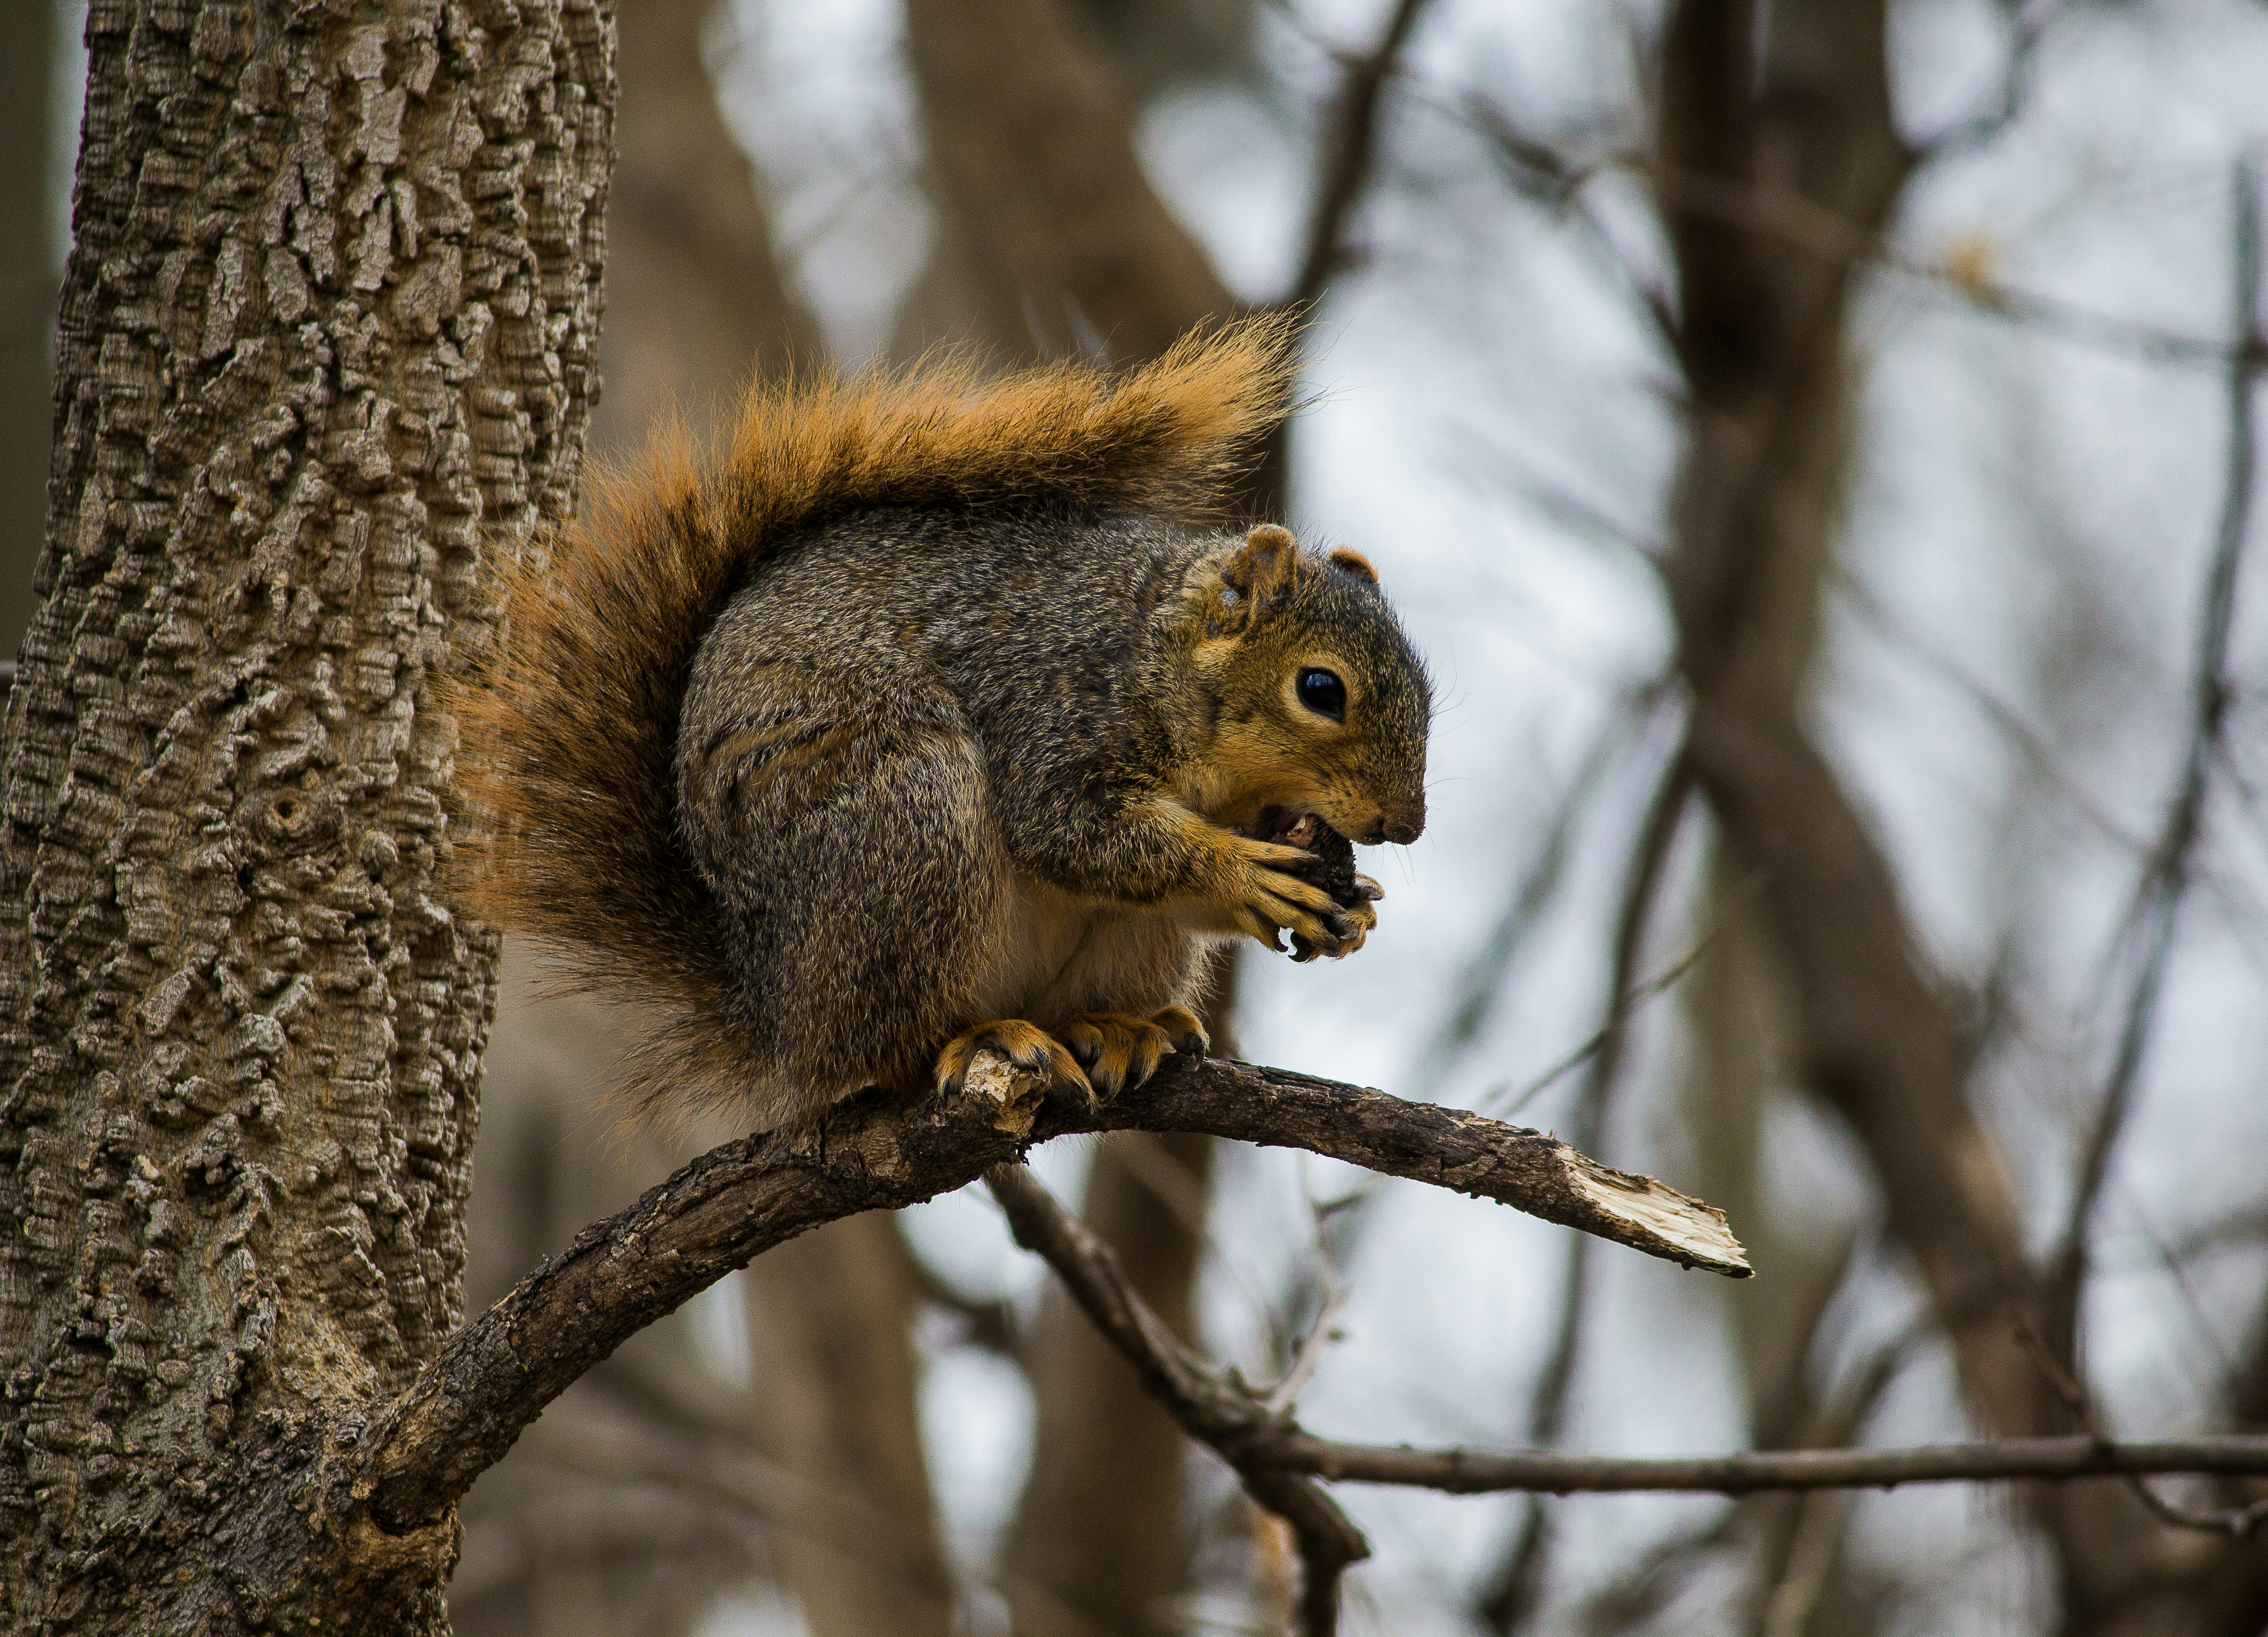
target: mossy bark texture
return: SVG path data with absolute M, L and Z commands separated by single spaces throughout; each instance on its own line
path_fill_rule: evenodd
M 422 686 L 482 605 L 483 559 L 571 506 L 592 391 L 614 99 L 611 18 L 594 0 L 94 0 L 86 22 L 92 68 L 57 357 L 50 518 L 36 614 L 6 716 L 0 833 L 0 1609 L 18 1633 L 439 1632 L 454 1513 L 394 1536 L 367 1517 L 346 1460 L 361 1413 L 405 1387 L 460 1318 L 462 1226 L 496 948 L 438 896 L 453 731 Z

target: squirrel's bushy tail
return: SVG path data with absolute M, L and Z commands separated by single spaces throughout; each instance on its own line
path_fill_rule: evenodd
M 859 509 L 906 503 L 965 510 L 1053 501 L 1094 511 L 1199 518 L 1227 510 L 1239 472 L 1290 407 L 1293 327 L 1271 316 L 1191 334 L 1152 363 L 1121 374 L 1065 363 L 990 379 L 969 359 L 848 377 L 828 374 L 751 388 L 720 467 L 702 473 L 681 431 L 657 437 L 644 464 L 596 474 L 585 518 L 538 543 L 505 570 L 494 639 L 446 693 L 460 728 L 456 772 L 467 810 L 452 871 L 475 914 L 553 945 L 571 981 L 657 1010 L 659 1027 L 637 1074 L 639 1099 L 725 1097 L 755 1065 L 733 1017 L 733 983 L 709 895 L 679 841 L 672 751 L 696 644 L 751 564 L 791 535 Z

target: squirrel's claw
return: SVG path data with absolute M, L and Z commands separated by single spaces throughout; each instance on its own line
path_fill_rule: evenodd
M 979 1024 L 954 1039 L 940 1053 L 936 1063 L 935 1087 L 939 1092 L 959 1091 L 976 1053 L 986 1047 L 998 1052 L 1018 1068 L 1046 1076 L 1051 1090 L 1069 1090 L 1092 1105 L 1096 1101 L 1094 1089 L 1071 1050 L 1061 1040 L 1024 1019 L 1002 1019 Z
M 1082 1014 L 1067 1020 L 1057 1032 L 1085 1069 L 1096 1092 L 1106 1097 L 1143 1084 L 1153 1074 L 1163 1057 L 1177 1050 L 1175 1040 L 1160 1021 L 1166 1014 L 1149 1019 L 1116 1013 Z
M 1378 917 L 1369 900 L 1365 900 L 1344 908 L 1341 917 L 1344 929 L 1339 947 L 1327 951 L 1335 958 L 1341 958 L 1362 947 L 1369 932 L 1376 928 Z
M 1209 1034 L 1197 1015 L 1188 1008 L 1177 1005 L 1169 1005 L 1152 1013 L 1148 1021 L 1164 1031 L 1171 1040 L 1175 1050 L 1203 1057 L 1210 1055 L 1211 1045 Z
M 1275 952 L 1283 952 L 1286 947 L 1282 940 L 1281 929 L 1278 925 L 1248 908 L 1236 912 L 1234 919 L 1238 930 L 1259 942 Z
M 1313 855 L 1300 849 L 1238 837 L 1237 849 L 1241 865 L 1235 892 L 1239 902 L 1233 918 L 1237 929 L 1279 952 L 1285 948 L 1278 934 L 1285 929 L 1323 952 L 1335 954 L 1367 928 L 1357 925 L 1353 912 L 1338 903 L 1325 889 L 1302 878 L 1300 872 L 1314 865 Z

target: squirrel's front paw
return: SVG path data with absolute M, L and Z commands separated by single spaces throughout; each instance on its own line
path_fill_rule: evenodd
M 1288 929 L 1315 951 L 1337 957 L 1358 946 L 1376 919 L 1366 900 L 1351 907 L 1340 904 L 1328 890 L 1303 877 L 1315 867 L 1313 855 L 1299 848 L 1235 836 L 1233 907 L 1230 916 L 1238 929 L 1278 951 L 1284 948 L 1278 933 Z
M 1373 892 L 1351 904 L 1340 904 L 1340 915 L 1348 930 L 1336 946 L 1318 944 L 1303 937 L 1293 938 L 1293 961 L 1305 964 L 1324 954 L 1338 959 L 1363 947 L 1368 933 L 1375 928 L 1379 920 L 1372 901 L 1383 894 Z M 1368 877 L 1356 876 L 1358 892 L 1365 885 L 1376 887 Z
M 1057 1032 L 1081 1064 L 1096 1091 L 1108 1097 L 1145 1083 L 1155 1071 L 1163 1056 L 1185 1048 L 1203 1056 L 1210 1042 L 1197 1017 L 1182 1007 L 1167 1007 L 1146 1019 L 1124 1014 L 1096 1013 L 1077 1015 L 1064 1023 Z
M 1019 1019 L 1000 1019 L 977 1024 L 950 1041 L 937 1059 L 934 1085 L 939 1092 L 960 1090 L 976 1053 L 988 1048 L 998 1052 L 1017 1067 L 1046 1076 L 1051 1090 L 1070 1090 L 1090 1105 L 1095 1101 L 1094 1089 L 1071 1050 L 1063 1041 L 1031 1023 Z

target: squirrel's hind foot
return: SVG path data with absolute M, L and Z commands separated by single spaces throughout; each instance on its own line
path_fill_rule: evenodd
M 1165 1031 L 1176 1050 L 1204 1057 L 1210 1054 L 1211 1042 L 1208 1031 L 1197 1014 L 1189 1009 L 1180 1005 L 1168 1005 L 1151 1014 L 1148 1021 Z
M 1070 1017 L 1058 1031 L 1099 1094 L 1108 1097 L 1142 1085 L 1152 1075 L 1164 1056 L 1186 1049 L 1203 1056 L 1210 1041 L 1198 1019 L 1184 1007 L 1168 1006 L 1145 1018 L 1121 1013 L 1086 1013 Z
M 1020 1068 L 1046 1076 L 1050 1089 L 1071 1091 L 1093 1105 L 1096 1090 L 1071 1048 L 1063 1041 L 1031 1023 L 1021 1019 L 999 1019 L 979 1024 L 950 1041 L 937 1058 L 934 1083 L 939 1092 L 960 1090 L 977 1052 L 987 1048 L 997 1051 Z

